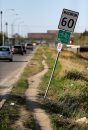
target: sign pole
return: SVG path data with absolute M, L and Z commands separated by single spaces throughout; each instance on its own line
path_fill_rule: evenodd
M 45 92 L 44 99 L 46 98 L 50 85 L 54 74 L 57 63 L 60 53 L 61 52 L 58 52 L 55 62 L 52 72 L 50 78 L 48 85 L 48 86 Z
M 63 10 L 59 24 L 58 28 L 61 29 L 63 29 L 59 31 L 59 34 L 57 39 L 59 40 L 59 38 L 61 43 L 66 43 L 67 44 L 69 40 L 70 36 L 70 34 L 71 31 L 72 32 L 73 32 L 75 27 L 76 23 L 79 13 L 71 10 L 65 9 L 63 9 Z M 57 47 L 58 53 L 58 54 L 56 58 L 54 66 L 52 71 L 48 85 L 48 86 L 45 92 L 44 99 L 46 98 L 50 85 L 54 74 L 58 59 L 62 48 L 62 45 L 60 44 L 59 43 Z M 64 29 L 65 31 L 63 31 Z M 69 32 L 66 32 L 69 31 Z

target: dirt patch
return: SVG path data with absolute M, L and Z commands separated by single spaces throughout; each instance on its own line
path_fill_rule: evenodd
M 28 119 L 29 113 L 25 108 L 26 107 L 21 107 L 20 110 L 20 114 L 19 112 L 20 117 L 19 118 L 15 123 L 15 125 L 14 123 L 11 127 L 16 129 L 25 130 L 30 130 L 27 128 L 25 128 L 23 124 L 24 124 L 24 121 Z
M 28 79 L 29 87 L 30 88 L 26 91 L 26 95 L 28 106 L 32 113 L 36 122 L 36 130 L 53 130 L 51 124 L 49 117 L 49 116 L 44 110 L 40 108 L 40 105 L 37 99 L 38 94 L 39 90 L 38 87 L 41 81 L 41 77 L 48 71 L 48 67 L 45 62 L 44 60 L 43 62 L 42 62 L 44 66 L 44 70 L 41 72 L 35 75 Z

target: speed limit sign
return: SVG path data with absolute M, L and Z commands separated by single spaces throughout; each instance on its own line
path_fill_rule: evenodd
M 79 13 L 71 10 L 65 9 L 63 9 L 61 17 L 58 28 L 61 29 L 68 31 L 73 32 L 75 27 L 76 23 Z

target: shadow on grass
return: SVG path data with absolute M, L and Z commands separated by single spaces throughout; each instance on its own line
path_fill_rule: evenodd
M 27 110 L 30 110 L 33 114 L 34 112 L 37 108 L 40 108 L 41 104 L 40 103 L 36 101 L 32 101 L 28 99 L 26 100 L 27 106 Z M 40 124 L 36 118 L 36 115 L 34 118 L 34 126 L 33 130 L 42 130 L 41 126 L 38 124 Z
M 52 122 L 55 129 L 56 127 L 56 130 L 60 130 L 58 129 L 63 130 L 87 130 L 88 126 L 88 124 L 83 123 L 85 124 L 84 125 L 82 124 L 80 125 L 76 123 L 73 119 L 77 117 L 77 118 L 88 117 L 88 96 L 84 95 L 86 96 L 76 96 L 78 97 L 74 96 L 67 95 L 60 97 L 59 97 L 57 101 L 56 102 L 49 99 L 44 100 L 43 98 L 41 102 L 41 108 L 42 106 L 44 110 L 45 109 L 48 113 L 50 113 L 52 118 Z
M 87 109 L 88 103 L 88 96 L 79 96 L 77 97 L 75 96 L 66 95 L 61 97 L 57 100 L 59 101 L 54 101 L 47 99 L 45 101 L 41 101 L 44 103 L 40 103 L 43 105 L 41 105 L 45 110 L 46 108 L 46 112 L 47 111 L 52 114 L 52 113 L 55 114 L 60 114 L 66 117 L 74 117 L 78 114 L 76 113 L 79 113 L 81 109 L 84 111 L 81 111 L 85 114 L 82 115 L 82 113 L 80 113 L 80 116 L 88 116 L 88 107 Z
M 83 80 L 87 82 L 88 82 L 88 78 L 83 75 L 82 73 L 75 71 L 70 71 L 66 73 L 64 77 L 65 78 L 72 80 Z
M 10 125 L 15 124 L 15 123 L 19 118 L 19 116 L 21 105 L 23 105 L 21 106 L 25 105 L 25 97 L 23 97 L 16 95 L 12 95 L 6 94 L 8 95 L 3 95 L 2 99 L 6 99 L 8 96 L 8 99 L 0 110 L 0 130 L 11 130 L 9 129 L 13 130 L 15 129 L 11 129 L 10 126 Z M 11 104 L 14 103 L 14 105 Z
M 54 126 L 56 129 L 54 130 L 88 130 L 88 124 L 83 123 L 85 124 L 79 124 L 75 122 L 76 121 L 69 118 L 66 118 L 62 116 L 58 115 L 53 115 L 52 117 L 52 121 Z

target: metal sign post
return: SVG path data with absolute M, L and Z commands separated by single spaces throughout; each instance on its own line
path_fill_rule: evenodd
M 48 85 L 48 86 L 45 92 L 44 99 L 46 98 L 50 85 L 54 74 L 57 63 L 60 53 L 61 52 L 58 52 L 55 62 L 52 72 L 50 78 Z
M 76 22 L 78 18 L 79 13 L 71 10 L 65 9 L 63 9 L 61 17 L 58 28 L 61 29 L 63 29 L 59 31 L 57 38 L 57 42 L 60 42 L 57 46 L 58 54 L 56 58 L 54 66 L 52 71 L 48 85 L 48 86 L 45 92 L 44 99 L 46 98 L 50 85 L 54 74 L 58 59 L 61 51 L 62 47 L 61 43 L 64 44 L 68 44 L 70 36 L 71 33 L 69 32 L 73 32 L 76 24 Z

